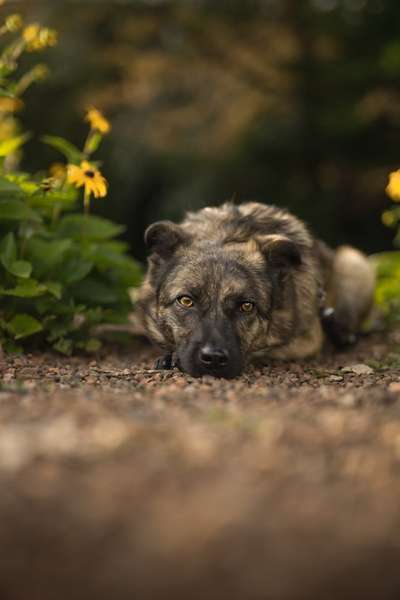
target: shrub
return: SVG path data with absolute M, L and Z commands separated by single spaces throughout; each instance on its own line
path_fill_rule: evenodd
M 39 174 L 33 174 L 19 170 L 21 149 L 31 135 L 22 130 L 17 114 L 23 109 L 23 94 L 30 85 L 46 76 L 46 66 L 39 64 L 20 75 L 19 60 L 25 52 L 38 52 L 57 43 L 57 33 L 36 23 L 24 25 L 19 15 L 10 15 L 0 27 L 0 34 L 4 39 L 11 38 L 2 50 L 0 58 L 0 338 L 3 348 L 13 351 L 31 345 L 49 346 L 68 355 L 75 349 L 94 351 L 100 347 L 100 340 L 92 333 L 99 324 L 126 322 L 131 305 L 128 288 L 138 285 L 141 275 L 139 266 L 127 255 L 127 246 L 116 239 L 123 229 L 120 225 L 90 214 L 90 201 L 107 195 L 107 183 L 93 157 L 103 138 L 110 130 L 109 123 L 98 110 L 91 108 L 85 116 L 90 130 L 82 150 L 62 138 L 47 136 L 42 140 L 61 152 L 66 160 Z

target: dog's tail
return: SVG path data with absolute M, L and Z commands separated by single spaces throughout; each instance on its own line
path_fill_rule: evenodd
M 375 285 L 375 270 L 373 265 L 366 255 L 351 246 L 341 246 L 334 251 L 321 241 L 316 239 L 315 246 L 315 253 L 320 267 L 321 281 L 325 296 L 321 310 L 322 323 L 326 334 L 336 346 L 345 346 L 354 342 L 358 333 L 361 329 L 364 321 L 368 318 L 372 311 Z
M 375 282 L 375 272 L 374 268 L 366 255 L 351 246 L 340 246 L 334 253 L 332 266 L 331 285 L 332 304 L 335 309 L 337 319 L 354 333 L 360 330 L 363 322 L 369 315 L 373 305 Z

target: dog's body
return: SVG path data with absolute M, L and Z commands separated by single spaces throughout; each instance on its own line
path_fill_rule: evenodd
M 304 358 L 318 353 L 324 341 L 321 313 L 324 303 L 335 308 L 335 327 L 349 336 L 356 333 L 371 307 L 374 287 L 374 273 L 366 257 L 354 248 L 344 246 L 334 251 L 312 237 L 303 223 L 291 214 L 275 207 L 256 203 L 248 203 L 237 206 L 229 203 L 217 208 L 206 208 L 196 213 L 189 213 L 181 225 L 168 222 L 155 223 L 146 230 L 146 241 L 151 250 L 148 272 L 140 293 L 138 311 L 148 336 L 168 353 L 175 353 L 179 367 L 195 376 L 210 374 L 225 377 L 233 377 L 239 374 L 247 363 L 257 361 L 267 362 L 268 358 L 287 359 Z

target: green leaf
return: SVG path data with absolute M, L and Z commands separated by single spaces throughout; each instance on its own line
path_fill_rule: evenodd
M 84 159 L 84 155 L 78 148 L 68 141 L 61 137 L 55 136 L 51 136 L 47 135 L 40 138 L 44 143 L 54 148 L 64 155 L 70 163 L 78 164 Z
M 17 186 L 17 190 L 18 189 L 26 195 L 30 196 L 34 193 L 39 189 L 39 184 L 36 182 L 31 180 L 30 174 L 23 172 L 13 172 L 7 174 L 7 180 Z
M 61 205 L 62 208 L 67 209 L 73 207 L 75 204 L 79 195 L 78 190 L 72 186 L 58 190 L 46 192 L 39 189 L 29 197 L 29 204 L 33 207 L 52 209 L 57 205 Z
M 19 355 L 23 353 L 23 348 L 10 339 L 5 339 L 7 340 L 2 341 L 2 347 L 6 354 L 17 354 Z
M 24 298 L 31 298 L 40 296 L 46 293 L 47 289 L 45 285 L 39 284 L 36 280 L 32 279 L 26 279 L 17 284 L 14 288 L 8 289 L 0 289 L 0 295 L 7 296 L 19 297 Z
M 23 201 L 16 199 L 2 199 L 0 196 L 0 221 L 15 220 L 17 221 L 28 220 L 39 222 L 41 221 L 41 217 Z
M 39 283 L 33 279 L 27 279 L 20 282 L 13 288 L 9 289 L 0 289 L 0 295 L 11 296 L 25 298 L 32 298 L 41 296 L 48 292 L 57 299 L 60 299 L 62 295 L 62 285 L 57 282 L 50 281 L 43 283 Z
M 98 246 L 94 255 L 92 256 L 94 261 L 99 270 L 103 271 L 108 270 L 110 277 L 113 281 L 118 281 L 118 283 L 127 287 L 132 287 L 137 286 L 141 283 L 142 277 L 142 271 L 140 265 L 128 256 L 115 251 L 113 242 L 109 243 L 104 243 Z
M 44 284 L 49 292 L 57 299 L 61 299 L 62 295 L 62 286 L 61 284 L 57 282 L 49 281 Z
M 88 308 L 82 312 L 85 318 L 85 322 L 91 326 L 99 324 L 104 322 L 105 309 L 98 306 Z
M 0 142 L 0 157 L 5 157 L 19 149 L 31 136 L 27 133 L 20 135 Z
M 0 258 L 1 262 L 6 269 L 8 269 L 10 264 L 16 260 L 17 254 L 17 250 L 15 238 L 14 234 L 11 232 L 5 236 L 1 242 L 0 247 Z
M 99 339 L 95 338 L 90 338 L 90 339 L 84 342 L 77 343 L 77 347 L 82 349 L 89 353 L 94 353 L 98 352 L 101 348 L 102 347 L 102 343 Z
M 47 320 L 47 329 L 49 329 L 49 333 L 45 339 L 51 343 L 52 343 L 65 337 L 72 330 L 73 326 L 73 319 L 68 319 L 66 320 L 57 318 L 54 315 L 50 318 L 54 318 L 53 322 Z
M 8 199 L 11 197 L 23 197 L 24 194 L 22 189 L 13 181 L 7 178 L 0 176 L 0 199 L 5 195 Z
M 17 314 L 7 325 L 8 329 L 14 337 L 15 340 L 21 339 L 42 331 L 43 327 L 41 323 L 37 320 L 31 316 L 27 314 Z
M 22 260 L 18 260 L 11 263 L 8 268 L 9 272 L 17 277 L 24 278 L 29 278 L 32 272 L 32 264 L 27 261 Z
M 5 89 L 0 89 L 0 97 L 11 98 L 13 99 L 17 97 L 14 92 L 13 94 L 12 92 Z
M 124 227 L 116 224 L 109 220 L 97 216 L 75 214 L 69 215 L 62 218 L 59 223 L 58 230 L 60 236 L 81 240 L 94 241 L 100 241 L 112 238 L 124 231 Z
M 69 356 L 72 354 L 73 344 L 71 340 L 66 338 L 62 338 L 58 340 L 57 341 L 57 342 L 53 344 L 53 348 L 60 353 Z
M 53 272 L 64 262 L 68 251 L 70 250 L 73 243 L 72 240 L 65 239 L 51 240 L 44 240 L 37 236 L 31 238 L 26 245 L 26 254 L 29 259 L 33 263 L 35 276 L 39 278 L 46 276 L 53 278 L 55 276 Z M 62 270 L 64 272 L 64 266 Z
M 32 271 L 32 266 L 29 262 L 21 260 L 16 260 L 17 252 L 15 237 L 13 233 L 9 233 L 3 239 L 0 246 L 0 260 L 5 269 L 10 273 L 18 277 L 25 278 L 29 278 Z
M 118 240 L 111 240 L 113 241 L 108 241 L 104 246 L 109 250 L 116 253 L 121 255 L 125 253 L 129 250 L 129 246 L 130 245 L 125 242 Z
M 385 252 L 372 255 L 370 259 L 376 270 L 377 275 L 378 279 L 391 278 L 397 279 L 398 275 L 400 275 L 400 251 L 393 251 L 389 252 Z
M 93 262 L 84 259 L 80 257 L 73 257 L 65 261 L 63 267 L 62 272 L 59 273 L 59 277 L 62 282 L 66 284 L 72 284 L 80 281 L 86 277 L 89 274 L 93 267 Z
M 400 317 L 400 252 L 386 252 L 371 256 L 371 260 L 376 269 L 377 277 L 377 283 L 375 293 L 375 302 L 382 310 L 388 320 L 398 320 Z
M 83 302 L 86 302 L 90 304 L 112 304 L 118 301 L 119 297 L 115 290 L 114 290 L 107 284 L 92 278 L 87 278 L 73 288 L 72 292 L 77 299 Z

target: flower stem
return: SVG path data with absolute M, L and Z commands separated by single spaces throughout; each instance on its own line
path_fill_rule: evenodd
M 90 130 L 86 139 L 84 146 L 83 153 L 86 159 L 87 158 L 88 158 L 89 153 L 89 149 L 91 140 L 93 134 L 92 130 Z
M 90 210 L 90 191 L 89 193 L 87 189 L 85 189 L 84 196 L 84 214 L 87 215 L 89 214 Z
M 98 131 L 94 130 L 90 130 L 84 145 L 83 153 L 85 158 L 89 158 L 90 155 L 97 150 L 101 142 L 103 137 Z

